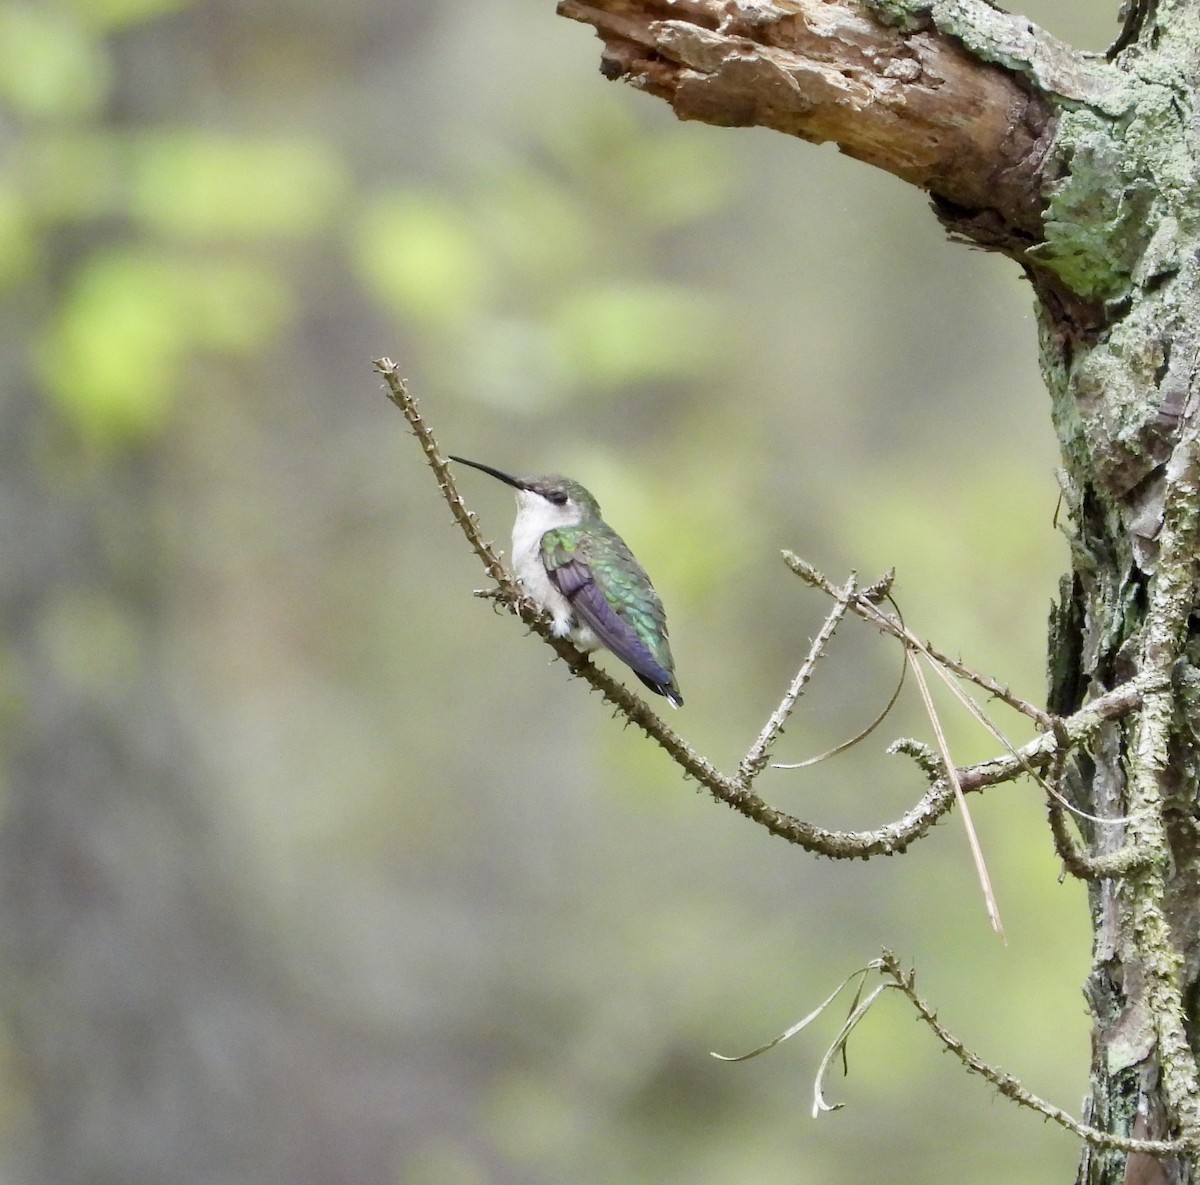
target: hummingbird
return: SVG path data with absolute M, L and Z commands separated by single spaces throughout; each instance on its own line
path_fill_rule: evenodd
M 583 485 L 561 474 L 521 479 L 490 466 L 453 455 L 452 460 L 491 475 L 515 490 L 517 513 L 512 536 L 512 561 L 517 575 L 529 595 L 551 616 L 553 635 L 569 639 L 579 650 L 588 651 L 603 645 L 628 665 L 646 686 L 678 708 L 683 702 L 675 676 L 663 604 L 648 576 L 624 541 L 602 518 L 598 502 Z

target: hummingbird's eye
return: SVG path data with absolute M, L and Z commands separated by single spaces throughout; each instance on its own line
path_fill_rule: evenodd
M 548 492 L 547 497 L 553 503 L 560 506 L 565 504 L 569 498 L 565 491 L 559 489 L 555 489 Z

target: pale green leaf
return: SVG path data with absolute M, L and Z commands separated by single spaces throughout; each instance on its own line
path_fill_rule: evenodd
M 149 136 L 133 145 L 131 212 L 161 232 L 182 238 L 204 239 L 276 236 L 305 237 L 327 225 L 348 182 L 339 158 L 315 140 L 228 137 L 194 133 Z
M 0 101 L 33 118 L 76 116 L 96 111 L 108 92 L 109 64 L 103 44 L 91 35 L 71 16 L 53 7 L 3 2 L 0 6 Z
M 359 268 L 371 289 L 395 314 L 429 324 L 444 326 L 458 322 L 481 304 L 492 282 L 488 259 L 466 216 L 447 207 L 446 203 L 426 195 L 399 192 L 385 196 L 368 207 L 358 224 L 355 245 Z
M 642 381 L 685 377 L 708 369 L 719 355 L 719 316 L 713 300 L 699 293 L 667 283 L 627 281 L 584 289 L 567 297 L 557 311 L 553 323 L 563 356 L 571 362 L 581 383 L 604 386 L 617 386 Z

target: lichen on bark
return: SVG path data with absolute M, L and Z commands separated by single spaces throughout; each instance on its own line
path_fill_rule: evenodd
M 1083 53 L 984 0 L 791 0 L 750 4 L 719 0 L 561 0 L 560 12 L 595 25 L 605 42 L 605 71 L 670 102 L 682 116 L 725 125 L 757 123 L 809 140 L 834 140 L 846 152 L 925 189 L 951 235 L 1008 255 L 1023 268 L 1036 293 L 1040 361 L 1063 454 L 1062 484 L 1073 564 L 1051 618 L 1049 707 L 1060 715 L 1149 672 L 1159 680 L 1138 715 L 1108 722 L 1063 770 L 1064 786 L 1081 810 L 1122 824 L 1079 824 L 1087 860 L 1133 854 L 1089 881 L 1095 960 L 1085 987 L 1094 1025 L 1090 1121 L 1122 1136 L 1184 1139 L 1193 1154 L 1154 1162 L 1153 1174 L 1125 1151 L 1085 1151 L 1079 1179 L 1091 1185 L 1118 1185 L 1134 1177 L 1177 1185 L 1194 1180 L 1200 1137 L 1196 1060 L 1200 990 L 1200 811 L 1197 805 L 1200 632 L 1196 610 L 1196 561 L 1200 548 L 1200 224 L 1197 84 L 1200 77 L 1200 7 L 1192 0 L 1130 0 L 1118 39 L 1107 55 Z

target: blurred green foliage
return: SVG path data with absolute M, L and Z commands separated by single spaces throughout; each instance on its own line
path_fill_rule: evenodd
M 469 165 L 457 209 L 444 194 L 401 189 L 379 194 L 357 221 L 356 251 L 361 272 L 375 294 L 401 317 L 422 328 L 432 347 L 427 364 L 438 381 L 459 394 L 526 411 L 544 410 L 580 396 L 597 397 L 637 384 L 702 376 L 721 360 L 720 335 L 729 315 L 711 295 L 662 276 L 663 235 L 714 213 L 729 191 L 727 175 L 712 141 L 694 131 L 647 133 L 624 105 L 610 100 L 578 113 L 552 114 L 530 154 L 506 160 L 497 153 Z
M 650 570 L 666 602 L 687 706 L 672 723 L 721 766 L 733 766 L 785 688 L 826 608 L 777 562 L 786 545 L 840 577 L 898 567 L 900 601 L 913 628 L 1039 698 L 1045 613 L 1065 554 L 1053 527 L 1055 449 L 1036 369 L 1029 299 L 1011 267 L 944 242 L 919 194 L 810 144 L 675 123 L 658 103 L 599 79 L 594 39 L 532 0 L 454 5 L 184 0 L 0 0 L 0 97 L 7 134 L 0 186 L 0 293 L 11 316 L 3 406 L 9 416 L 0 714 L 8 831 L 20 907 L 5 914 L 7 1050 L 0 1105 L 14 1179 L 71 1181 L 515 1183 L 790 1185 L 799 1180 L 994 1183 L 1066 1177 L 1076 1157 L 1071 1142 L 970 1086 L 893 1001 L 859 1031 L 838 1115 L 808 1119 L 810 1080 L 829 1034 L 817 1031 L 743 1067 L 707 1058 L 773 1036 L 887 942 L 917 962 L 923 988 L 962 1037 L 1068 1108 L 1085 1090 L 1086 1028 L 1077 990 L 1089 957 L 1082 895 L 1059 885 L 1037 793 L 1015 787 L 976 808 L 1011 943 L 991 938 L 956 818 L 902 860 L 846 867 L 810 860 L 705 800 L 519 630 L 470 597 L 481 580 L 368 362 L 377 353 L 400 359 L 444 448 L 518 471 L 563 470 L 585 481 Z M 766 776 L 778 805 L 831 826 L 872 826 L 901 814 L 924 789 L 917 770 L 881 752 L 892 736 L 929 733 L 912 696 L 874 738 L 834 765 Z M 805 758 L 853 734 L 888 697 L 898 655 L 848 622 L 788 730 L 781 759 Z M 506 491 L 464 476 L 462 486 L 490 536 L 504 541 L 513 511 Z M 995 744 L 946 706 L 955 752 L 989 754 Z M 82 781 L 42 772 L 61 749 Z
M 291 292 L 270 271 L 243 260 L 194 258 L 154 249 L 94 254 L 81 265 L 39 344 L 38 369 L 47 389 L 80 432 L 90 440 L 106 445 L 140 438 L 162 428 L 188 358 L 205 350 L 233 356 L 260 351 L 279 331 L 291 312 Z
M 330 147 L 311 140 L 177 133 L 136 139 L 129 157 L 130 215 L 144 224 L 148 233 L 199 243 L 309 237 L 328 227 L 349 181 L 344 164 Z
M 75 5 L 75 10 L 16 2 L 0 5 L 0 97 L 9 104 L 22 136 L 14 154 L 19 165 L 0 194 L 0 273 L 11 285 L 30 278 L 35 267 L 51 267 L 50 248 L 57 234 L 107 225 L 91 246 L 74 254 L 35 336 L 36 370 L 46 389 L 84 438 L 106 449 L 162 430 L 190 359 L 203 355 L 247 356 L 276 341 L 295 311 L 281 256 L 267 249 L 290 239 L 309 239 L 329 228 L 349 185 L 346 166 L 332 145 L 296 135 L 266 136 L 182 128 L 150 130 L 114 127 L 100 131 L 114 67 L 108 38 L 113 28 L 158 17 L 182 3 L 113 2 Z
M 98 36 L 75 15 L 65 12 L 57 6 L 10 2 L 0 7 L 0 96 L 14 111 L 31 120 L 68 120 L 85 118 L 98 112 L 109 92 L 110 61 Z

